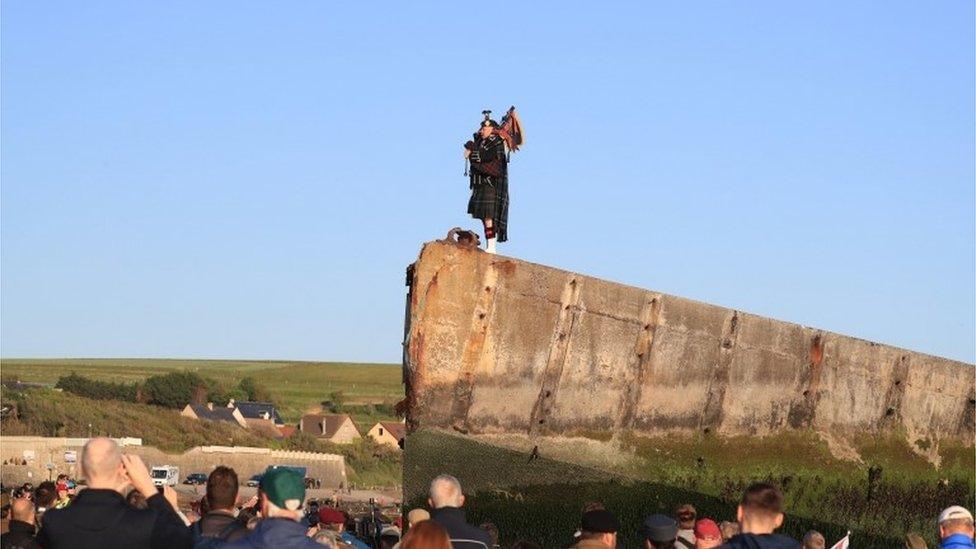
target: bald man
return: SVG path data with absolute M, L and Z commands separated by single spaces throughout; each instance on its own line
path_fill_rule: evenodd
M 35 511 L 33 502 L 25 498 L 16 498 L 11 501 L 11 518 L 7 532 L 0 537 L 0 546 L 4 549 L 40 549 L 35 539 Z
M 433 480 L 430 486 L 429 498 L 428 502 L 432 508 L 431 519 L 445 528 L 449 535 L 453 549 L 471 548 L 476 549 L 490 549 L 492 545 L 491 537 L 486 531 L 467 523 L 464 511 L 460 508 L 464 505 L 465 500 L 459 481 L 451 475 L 440 475 Z
M 81 458 L 82 475 L 87 479 L 87 488 L 79 493 L 71 505 L 63 509 L 48 510 L 38 540 L 45 549 L 77 548 L 81 549 L 114 547 L 177 548 L 192 548 L 192 538 L 190 530 L 178 515 L 173 505 L 155 487 L 146 466 L 138 455 L 124 455 L 112 439 L 101 437 L 90 440 L 84 447 Z M 148 508 L 141 510 L 130 507 L 123 496 L 130 486 L 146 497 Z M 171 500 L 175 501 L 175 494 L 169 488 Z

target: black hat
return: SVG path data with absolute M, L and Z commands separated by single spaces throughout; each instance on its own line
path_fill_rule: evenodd
M 582 515 L 581 530 L 585 532 L 600 533 L 614 533 L 619 531 L 620 525 L 616 517 L 608 511 L 601 509 L 587 512 Z
M 656 542 L 667 542 L 675 540 L 677 536 L 678 528 L 677 522 L 673 518 L 660 514 L 655 514 L 647 517 L 637 534 L 647 539 Z
M 484 118 L 480 124 L 482 127 L 486 126 L 497 127 L 499 126 L 497 122 L 491 118 L 491 110 L 483 110 L 482 113 Z

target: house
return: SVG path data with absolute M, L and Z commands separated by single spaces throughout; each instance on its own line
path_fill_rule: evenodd
M 366 434 L 380 444 L 387 444 L 398 448 L 402 448 L 402 444 L 405 434 L 405 424 L 398 422 L 377 422 Z
M 334 443 L 350 443 L 361 436 L 352 420 L 348 414 L 304 414 L 299 424 L 299 430 Z
M 215 407 L 212 402 L 205 405 L 188 404 L 182 411 L 180 415 L 198 420 L 222 421 L 236 424 L 244 428 L 248 428 L 245 419 L 237 408 Z
M 297 431 L 297 427 L 294 425 L 285 425 L 278 428 L 282 438 L 289 438 Z
M 274 404 L 265 402 L 256 402 L 246 401 L 236 402 L 231 398 L 227 405 L 227 408 L 237 408 L 245 419 L 261 419 L 273 421 L 275 426 L 280 427 L 285 424 Z

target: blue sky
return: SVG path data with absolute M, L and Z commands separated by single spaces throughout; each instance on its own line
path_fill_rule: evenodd
M 951 358 L 976 362 L 976 235 L 974 179 L 974 6 L 972 2 L 688 3 L 491 3 L 488 13 L 469 3 L 372 3 L 48 2 L 6 1 L 0 18 L 2 239 L 1 352 L 3 356 L 262 358 L 398 362 L 403 318 L 403 273 L 424 241 L 440 238 L 452 225 L 478 226 L 464 214 L 468 193 L 459 146 L 474 130 L 481 110 L 518 106 L 526 128 L 526 146 L 512 161 L 510 239 L 499 251 L 532 261 Z

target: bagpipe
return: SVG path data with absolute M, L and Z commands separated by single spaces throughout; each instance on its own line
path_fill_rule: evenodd
M 490 117 L 492 111 L 488 110 L 481 111 L 484 117 L 480 127 L 492 126 L 492 135 L 496 135 L 504 141 L 507 151 L 516 152 L 524 142 L 524 132 L 522 124 L 514 106 L 511 106 L 501 120 L 500 124 L 494 122 Z M 480 164 L 480 170 L 491 176 L 500 176 L 502 172 L 501 159 Z M 481 138 L 480 131 L 473 134 L 473 140 L 466 142 L 463 146 L 468 150 L 474 152 L 478 150 Z M 468 175 L 468 163 L 466 159 L 464 175 Z M 508 161 L 507 154 L 504 161 Z

